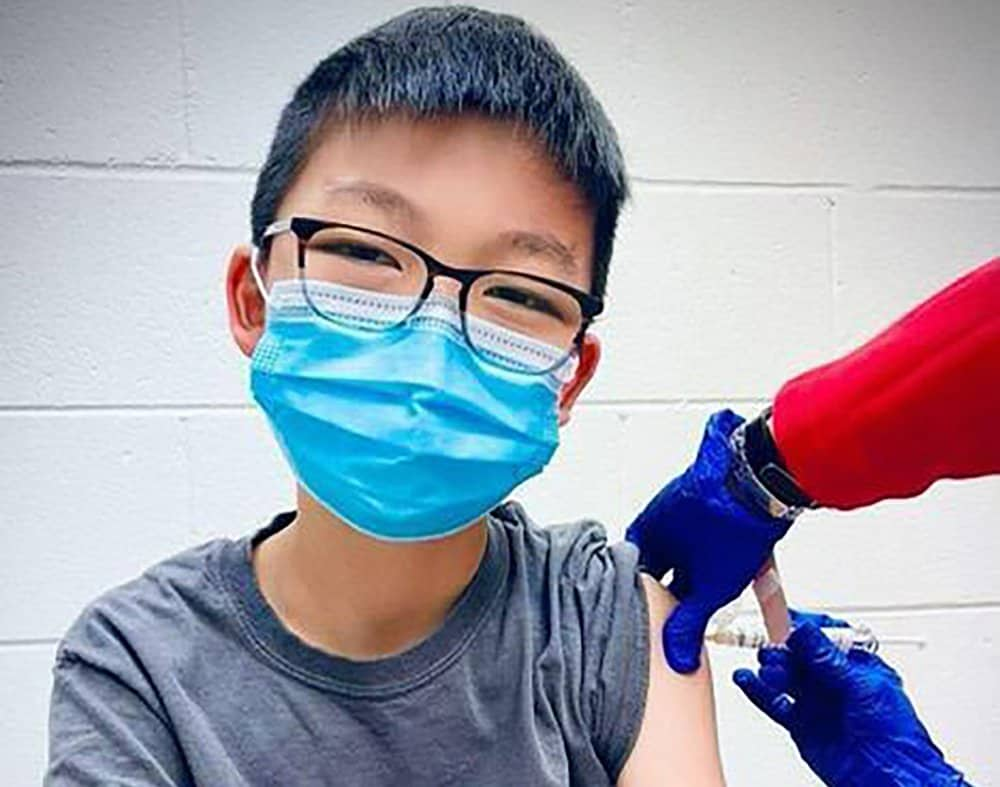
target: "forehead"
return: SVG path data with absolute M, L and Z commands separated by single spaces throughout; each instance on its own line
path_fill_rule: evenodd
M 592 245 L 593 213 L 577 186 L 567 179 L 535 137 L 514 123 L 470 115 L 415 120 L 401 116 L 334 126 L 325 132 L 283 202 L 279 213 L 300 212 L 327 218 L 371 223 L 449 258 L 462 260 L 495 240 L 534 236 L 552 238 L 570 252 L 570 265 L 560 265 L 560 278 L 583 288 L 589 287 Z M 391 205 L 392 199 L 378 200 L 351 184 L 383 185 L 402 196 L 407 205 Z M 555 254 L 548 258 L 555 265 Z

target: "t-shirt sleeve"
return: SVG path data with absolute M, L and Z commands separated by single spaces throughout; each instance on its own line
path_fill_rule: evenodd
M 92 649 L 93 641 L 84 648 L 85 655 L 67 648 L 63 641 L 57 651 L 49 709 L 48 738 L 48 763 L 44 779 L 45 787 L 124 784 L 158 787 L 193 787 L 193 782 L 168 722 L 157 705 L 154 691 L 143 678 L 141 667 L 128 661 L 127 649 L 119 652 L 116 643 L 108 642 L 98 649 Z
M 570 645 L 578 647 L 579 692 L 581 715 L 588 728 L 594 751 L 614 784 L 634 745 L 643 719 L 648 685 L 649 637 L 647 600 L 639 573 L 637 548 L 626 540 L 608 545 L 604 527 L 596 522 L 587 521 L 577 524 L 563 569 L 563 632 L 569 631 Z

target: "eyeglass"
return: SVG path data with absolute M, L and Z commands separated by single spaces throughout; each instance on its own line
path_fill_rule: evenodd
M 389 317 L 360 326 L 370 330 L 391 330 L 413 316 L 430 296 L 435 277 L 443 275 L 458 281 L 462 331 L 467 344 L 487 362 L 508 368 L 538 374 L 550 372 L 562 365 L 577 350 L 589 325 L 603 309 L 603 299 L 559 281 L 526 272 L 508 269 L 474 269 L 449 266 L 411 243 L 371 228 L 303 216 L 295 216 L 271 223 L 262 235 L 263 258 L 274 236 L 289 231 L 297 238 L 297 273 L 305 300 L 317 315 L 333 322 L 359 327 L 357 321 L 328 306 L 321 289 L 329 284 L 370 292 L 389 299 L 394 307 Z M 523 353 L 515 360 L 496 350 L 496 333 L 483 326 L 498 327 L 504 331 L 548 346 L 554 352 L 538 352 L 526 361 Z M 263 291 L 261 273 L 255 267 L 254 274 Z

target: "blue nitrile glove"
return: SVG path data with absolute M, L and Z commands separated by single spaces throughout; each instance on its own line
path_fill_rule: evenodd
M 669 665 L 677 672 L 688 673 L 698 668 L 707 621 L 716 611 L 739 596 L 752 580 L 790 524 L 740 502 L 732 495 L 726 483 L 732 457 L 729 441 L 730 434 L 744 420 L 729 409 L 714 413 L 708 420 L 696 460 L 685 472 L 665 486 L 627 529 L 625 538 L 639 546 L 641 566 L 649 573 L 660 579 L 669 568 L 674 570 L 670 590 L 680 601 L 663 628 L 663 646 Z
M 823 783 L 832 787 L 858 786 L 931 787 L 966 785 L 961 773 L 947 764 L 940 750 L 935 746 L 904 693 L 900 676 L 876 655 L 856 648 L 842 653 L 818 627 L 848 625 L 830 617 L 793 613 L 794 629 L 784 647 L 766 647 L 758 650 L 759 672 L 743 668 L 734 672 L 733 679 L 754 705 L 789 732 L 802 757 Z

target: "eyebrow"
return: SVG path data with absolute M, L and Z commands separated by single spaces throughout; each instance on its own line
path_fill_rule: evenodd
M 501 233 L 498 237 L 497 242 L 510 248 L 534 255 L 546 256 L 564 270 L 571 273 L 577 272 L 574 256 L 570 248 L 551 233 L 522 230 L 510 230 Z
M 387 186 L 366 180 L 347 178 L 339 178 L 323 185 L 323 190 L 332 200 L 342 195 L 351 196 L 395 219 L 411 224 L 426 223 L 426 215 L 421 209 L 398 191 Z M 516 229 L 501 232 L 494 241 L 497 245 L 524 252 L 531 255 L 547 257 L 566 272 L 574 273 L 578 270 L 572 250 L 550 232 Z
M 395 218 L 412 224 L 425 222 L 425 217 L 422 211 L 401 193 L 386 186 L 369 181 L 354 179 L 338 179 L 333 182 L 324 184 L 323 190 L 332 200 L 342 194 L 356 197 L 363 203 L 379 210 Z

